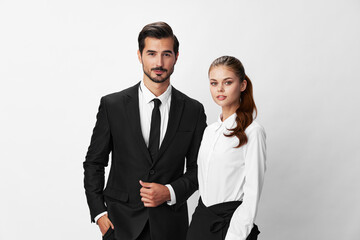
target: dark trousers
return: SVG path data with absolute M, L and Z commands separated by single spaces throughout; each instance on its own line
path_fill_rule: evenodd
M 150 231 L 149 223 L 148 221 L 145 225 L 145 226 L 143 230 L 137 239 L 138 240 L 151 240 Z
M 188 230 L 187 236 L 187 240 L 224 240 L 229 226 L 231 218 L 237 207 L 241 205 L 242 201 L 234 201 L 217 204 L 209 207 L 205 206 L 200 197 L 199 203 L 194 212 L 191 223 Z M 255 224 L 247 238 L 247 240 L 257 240 L 257 235 L 260 233 L 257 226 Z
M 140 234 L 136 240 L 151 240 L 150 231 L 149 222 L 147 222 L 144 227 L 143 231 Z M 110 227 L 108 231 L 107 231 L 103 237 L 103 240 L 115 240 L 114 235 L 114 230 Z
M 107 231 L 103 236 L 102 239 L 105 240 L 113 240 L 114 238 L 114 230 L 110 227 Z

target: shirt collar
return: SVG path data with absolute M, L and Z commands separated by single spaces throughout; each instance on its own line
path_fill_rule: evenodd
M 224 121 L 221 120 L 222 116 L 222 114 L 219 115 L 218 120 L 219 126 L 222 126 L 226 128 L 227 129 L 231 129 L 235 127 L 236 125 L 236 119 L 237 115 L 236 112 L 235 112 Z
M 143 81 L 141 81 L 140 88 L 140 89 L 142 92 L 144 99 L 144 100 L 146 103 L 150 103 L 154 98 L 158 98 L 161 102 L 163 104 L 168 101 L 170 96 L 171 96 L 172 88 L 171 84 L 170 84 L 164 93 L 157 97 L 146 87 Z

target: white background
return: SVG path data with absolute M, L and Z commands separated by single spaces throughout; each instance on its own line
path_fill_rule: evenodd
M 180 55 L 171 81 L 175 87 L 204 104 L 209 123 L 214 122 L 221 109 L 212 102 L 208 88 L 207 70 L 213 59 L 225 54 L 237 56 L 244 64 L 247 73 L 253 82 L 255 99 L 259 110 L 258 121 L 266 128 L 268 148 L 268 168 L 257 220 L 261 233 L 259 239 L 275 240 L 334 239 L 360 240 L 360 194 L 359 190 L 360 174 L 359 114 L 360 4 L 359 0 L 251 1 L 152 1 L 34 0 L 30 1 L 0 0 L 0 160 L 0 239 L 101 239 L 97 225 L 91 224 L 83 187 L 83 170 L 82 166 L 94 124 L 100 97 L 112 92 L 119 91 L 136 83 L 142 78 L 142 71 L 136 55 L 138 33 L 145 24 L 161 20 L 170 23 L 180 42 Z M 190 213 L 194 210 L 197 195 L 190 199 Z

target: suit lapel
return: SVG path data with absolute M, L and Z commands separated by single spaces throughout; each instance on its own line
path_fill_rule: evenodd
M 129 121 L 128 121 L 134 133 L 133 137 L 135 137 L 138 144 L 138 147 L 140 151 L 144 152 L 149 163 L 152 163 L 151 157 L 150 155 L 142 134 L 141 129 L 140 117 L 139 110 L 139 106 L 138 91 L 140 82 L 134 86 L 128 89 L 128 92 L 126 93 L 128 97 L 126 104 L 126 110 L 128 118 Z
M 173 86 L 172 88 L 172 95 L 170 109 L 168 124 L 164 139 L 163 140 L 159 150 L 158 156 L 156 160 L 158 160 L 162 155 L 169 145 L 176 134 L 179 124 L 181 117 L 184 104 L 183 98 L 182 97 L 179 92 Z

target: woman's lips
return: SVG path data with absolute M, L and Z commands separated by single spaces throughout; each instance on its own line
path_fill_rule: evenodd
M 217 96 L 217 99 L 221 101 L 226 99 L 226 96 L 222 95 L 218 95 L 220 96 Z

